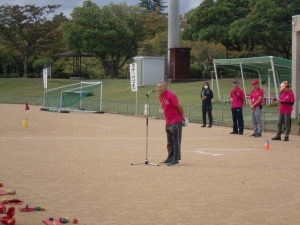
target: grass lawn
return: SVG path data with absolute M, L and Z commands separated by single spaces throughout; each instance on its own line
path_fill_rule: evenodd
M 43 80 L 40 78 L 31 79 L 23 78 L 0 78 L 0 95 L 29 96 L 43 96 L 44 89 L 43 86 Z M 103 101 L 114 101 L 135 103 L 136 99 L 136 92 L 131 92 L 130 85 L 130 80 L 120 79 L 103 79 Z M 196 108 L 200 107 L 201 103 L 200 94 L 204 81 L 200 81 L 196 82 L 180 83 L 169 84 L 168 89 L 174 92 L 178 97 L 181 104 L 185 106 L 191 105 L 189 106 Z M 232 88 L 232 79 L 221 79 L 219 82 L 220 97 L 221 101 L 228 98 L 230 91 Z M 80 80 L 60 79 L 48 79 L 48 89 L 54 88 L 71 84 L 78 83 Z M 219 100 L 216 81 L 214 81 L 212 86 L 211 80 L 208 80 L 211 87 L 213 86 L 214 94 L 214 108 L 230 108 L 230 104 L 219 103 L 218 100 Z M 137 98 L 138 102 L 142 103 L 146 102 L 145 94 L 151 90 L 156 89 L 156 85 L 151 85 L 153 86 L 138 87 Z M 274 112 L 268 115 L 276 116 L 277 108 L 276 104 L 269 106 L 265 106 L 263 111 Z M 252 89 L 251 80 L 246 78 L 245 83 L 246 93 L 249 94 Z M 149 96 L 149 103 L 153 103 L 158 104 L 157 94 L 156 92 Z M 99 89 L 94 91 L 94 95 L 87 97 L 92 100 L 99 100 Z M 293 130 L 298 129 L 298 120 L 293 118 Z M 240 87 L 243 88 L 243 86 L 240 79 Z M 89 81 L 96 81 L 94 80 L 86 80 Z
M 0 94 L 17 95 L 22 95 L 39 96 L 43 95 L 44 88 L 43 87 L 43 80 L 38 78 L 34 79 L 18 78 L 0 78 Z M 136 100 L 136 93 L 130 91 L 130 81 L 121 79 L 122 80 L 114 79 L 116 80 L 107 79 L 103 79 L 103 100 L 113 100 L 135 102 Z M 197 81 L 199 82 L 179 83 L 171 84 L 167 87 L 176 94 L 183 105 L 201 105 L 200 92 L 204 81 Z M 219 81 L 220 94 L 221 100 L 229 96 L 230 91 L 232 87 L 232 79 L 223 79 Z M 48 89 L 55 88 L 61 86 L 77 83 L 79 82 L 78 80 L 60 79 L 48 79 Z M 153 89 L 156 89 L 156 84 L 151 86 L 139 87 L 137 95 L 138 99 L 138 102 L 144 102 L 146 93 Z M 218 95 L 216 82 L 214 80 L 213 86 L 215 102 L 218 100 Z M 157 94 L 153 93 L 149 98 L 149 103 L 157 102 Z M 249 93 L 252 87 L 250 80 L 245 80 L 247 93 Z M 89 98 L 98 98 L 98 90 L 94 90 L 95 95 Z M 224 108 L 229 105 L 224 104 Z

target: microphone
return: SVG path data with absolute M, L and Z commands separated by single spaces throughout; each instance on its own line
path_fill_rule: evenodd
M 154 89 L 152 90 L 145 95 L 147 96 L 152 93 L 156 91 Z

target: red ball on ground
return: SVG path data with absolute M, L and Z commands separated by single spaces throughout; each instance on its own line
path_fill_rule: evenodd
M 0 187 L 3 187 L 3 183 L 1 181 L 0 183 Z
M 78 219 L 74 218 L 73 221 L 74 224 L 77 224 L 78 223 Z

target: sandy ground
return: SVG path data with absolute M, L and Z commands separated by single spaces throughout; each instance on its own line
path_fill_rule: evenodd
M 199 124 L 190 124 L 183 129 L 182 152 L 182 159 L 179 167 L 145 165 L 146 143 L 146 118 L 107 114 L 72 113 L 68 114 L 45 112 L 33 106 L 25 114 L 23 105 L 0 105 L 0 182 L 4 183 L 2 190 L 10 189 L 16 190 L 17 194 L 0 196 L 7 199 L 17 198 L 24 201 L 23 206 L 18 206 L 15 217 L 18 225 L 31 225 L 42 224 L 42 220 L 51 217 L 57 218 L 61 216 L 75 217 L 79 219 L 79 224 L 139 224 L 184 224 L 217 225 L 221 224 L 292 225 L 300 224 L 300 137 L 291 135 L 288 142 L 270 140 L 274 133 L 264 133 L 262 138 L 250 138 L 251 130 L 246 130 L 243 136 L 229 134 L 232 128 L 223 127 L 201 128 Z M 166 137 L 163 120 L 149 119 L 148 160 L 158 164 L 166 158 Z M 18 209 L 26 206 L 46 205 L 47 211 L 21 213 Z M 266 139 L 270 142 L 270 151 L 263 150 Z M 22 122 L 25 117 L 29 119 L 27 128 L 22 128 Z M 142 165 L 131 165 L 132 162 L 142 162 Z

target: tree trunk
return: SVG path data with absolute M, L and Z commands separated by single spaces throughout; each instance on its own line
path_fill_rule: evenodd
M 26 78 L 27 76 L 27 64 L 28 58 L 26 55 L 24 58 L 23 72 L 23 77 Z

